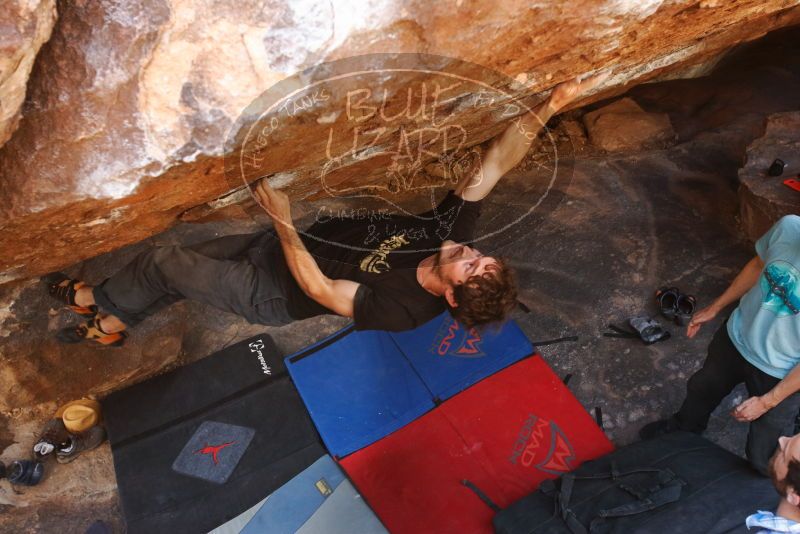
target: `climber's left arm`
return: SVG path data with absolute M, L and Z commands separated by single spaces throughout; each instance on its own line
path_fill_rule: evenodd
M 471 175 L 466 176 L 456 187 L 455 194 L 469 201 L 477 201 L 486 197 L 491 191 L 500 179 L 504 175 L 519 163 L 524 157 L 543 126 L 558 111 L 550 106 L 550 98 L 524 116 L 515 118 L 505 131 L 493 139 L 483 159 Z
M 503 175 L 512 169 L 524 158 L 533 142 L 549 119 L 578 97 L 584 95 L 607 78 L 608 72 L 586 78 L 583 82 L 578 78 L 555 87 L 548 98 L 528 113 L 512 120 L 511 124 L 499 135 L 493 139 L 485 157 L 472 174 L 466 176 L 456 187 L 455 193 L 467 201 L 476 201 L 485 198 L 491 191 Z

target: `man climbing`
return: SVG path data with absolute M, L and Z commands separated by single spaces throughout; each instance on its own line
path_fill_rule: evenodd
M 755 528 L 760 529 L 753 532 L 757 534 L 800 533 L 800 434 L 790 437 L 779 437 L 776 450 L 769 462 L 768 469 L 770 477 L 781 498 L 775 513 L 760 511 L 747 517 L 746 524 L 748 529 Z
M 472 241 L 482 202 L 502 177 L 522 160 L 543 124 L 563 107 L 599 84 L 606 76 L 601 74 L 582 81 L 578 79 L 556 86 L 551 95 L 530 114 L 516 120 L 492 142 L 480 167 L 464 178 L 433 210 L 415 217 L 392 216 L 371 227 L 360 220 L 344 220 L 311 226 L 302 239 L 292 225 L 289 198 L 261 179 L 253 190 L 260 204 L 273 219 L 274 230 L 256 234 L 229 236 L 192 246 L 157 247 L 139 255 L 123 269 L 94 288 L 57 272 L 45 278 L 50 294 L 87 319 L 85 323 L 62 330 L 57 337 L 66 343 L 93 340 L 110 346 L 123 344 L 127 329 L 163 307 L 185 297 L 243 316 L 250 322 L 275 326 L 329 312 L 354 319 L 356 329 L 406 330 L 425 323 L 447 309 L 467 328 L 504 320 L 517 301 L 513 273 L 502 259 L 485 256 L 465 243 Z
M 768 462 L 779 436 L 793 433 L 794 422 L 800 405 L 800 320 L 800 216 L 788 215 L 779 220 L 755 245 L 757 256 L 750 260 L 723 294 L 709 306 L 695 314 L 687 329 L 687 336 L 693 337 L 702 325 L 710 321 L 725 307 L 740 298 L 739 305 L 717 331 L 708 348 L 708 355 L 701 369 L 688 380 L 686 399 L 678 412 L 670 418 L 645 425 L 640 432 L 642 438 L 647 439 L 676 430 L 703 432 L 713 411 L 737 384 L 744 382 L 750 396 L 731 413 L 737 420 L 750 423 L 746 449 L 747 457 L 756 469 L 766 475 Z

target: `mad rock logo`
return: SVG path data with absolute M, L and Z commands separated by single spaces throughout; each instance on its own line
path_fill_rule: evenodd
M 272 86 L 249 105 L 233 127 L 225 148 L 225 172 L 232 192 L 217 201 L 220 206 L 248 199 L 248 185 L 265 176 L 273 187 L 288 191 L 294 200 L 311 200 L 316 230 L 345 219 L 362 221 L 369 226 L 369 237 L 361 244 L 331 242 L 333 232 L 298 230 L 304 237 L 370 254 L 385 239 L 401 234 L 407 239 L 430 237 L 431 225 L 446 234 L 455 213 L 436 213 L 437 201 L 465 177 L 481 171 L 483 148 L 488 126 L 517 123 L 522 134 L 532 136 L 520 122 L 542 99 L 535 94 L 546 89 L 543 76 L 525 74 L 526 85 L 482 66 L 447 57 L 422 54 L 372 54 L 323 63 L 289 77 Z M 514 239 L 507 230 L 526 219 L 526 229 L 535 223 L 529 216 L 547 212 L 557 205 L 571 177 L 571 143 L 543 128 L 526 166 L 525 202 L 507 206 L 473 242 L 479 249 L 488 239 L 493 247 L 503 246 Z M 261 206 L 244 203 L 254 218 L 264 218 Z M 402 228 L 395 227 L 396 215 L 409 216 Z
M 482 348 L 482 339 L 479 333 L 474 329 L 465 329 L 455 320 L 451 317 L 447 317 L 435 337 L 430 352 L 439 356 L 453 356 L 465 358 L 478 358 L 486 355 Z
M 555 422 L 530 414 L 521 428 L 508 460 L 513 464 L 534 468 L 549 474 L 559 475 L 572 470 L 575 457 L 574 451 L 567 437 Z

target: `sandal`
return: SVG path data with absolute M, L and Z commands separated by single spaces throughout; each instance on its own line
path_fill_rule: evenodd
M 680 294 L 678 288 L 674 287 L 669 288 L 663 287 L 656 292 L 655 297 L 660 312 L 663 316 L 671 321 L 674 320 L 677 312 L 677 305 Z
M 77 290 L 85 286 L 84 282 L 72 279 L 63 273 L 59 272 L 55 272 L 44 276 L 40 279 L 47 285 L 49 295 L 58 300 L 65 305 L 72 311 L 77 314 L 88 318 L 93 317 L 97 314 L 98 310 L 97 306 L 82 307 L 76 304 L 75 297 Z
M 676 304 L 675 323 L 681 326 L 685 326 L 689 324 L 696 309 L 696 301 L 695 297 L 691 295 L 679 294 Z
M 99 315 L 95 315 L 83 324 L 67 327 L 60 330 L 56 336 L 58 340 L 64 343 L 78 343 L 87 340 L 92 340 L 106 346 L 118 347 L 123 345 L 127 335 L 126 331 L 122 331 L 111 333 L 104 332 L 100 326 L 100 319 Z

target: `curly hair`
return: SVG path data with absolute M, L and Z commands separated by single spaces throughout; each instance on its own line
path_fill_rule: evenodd
M 769 474 L 772 479 L 774 485 L 778 491 L 783 497 L 787 496 L 788 489 L 792 488 L 794 492 L 800 494 L 800 461 L 793 459 L 788 462 L 786 477 L 782 480 L 778 480 L 777 475 L 774 470 L 774 458 L 770 462 L 768 468 Z
M 517 302 L 517 289 L 515 275 L 504 259 L 498 258 L 495 263 L 489 265 L 483 274 L 470 276 L 464 283 L 454 287 L 453 292 L 457 307 L 448 306 L 451 314 L 454 318 L 467 328 L 479 327 L 504 321 Z

